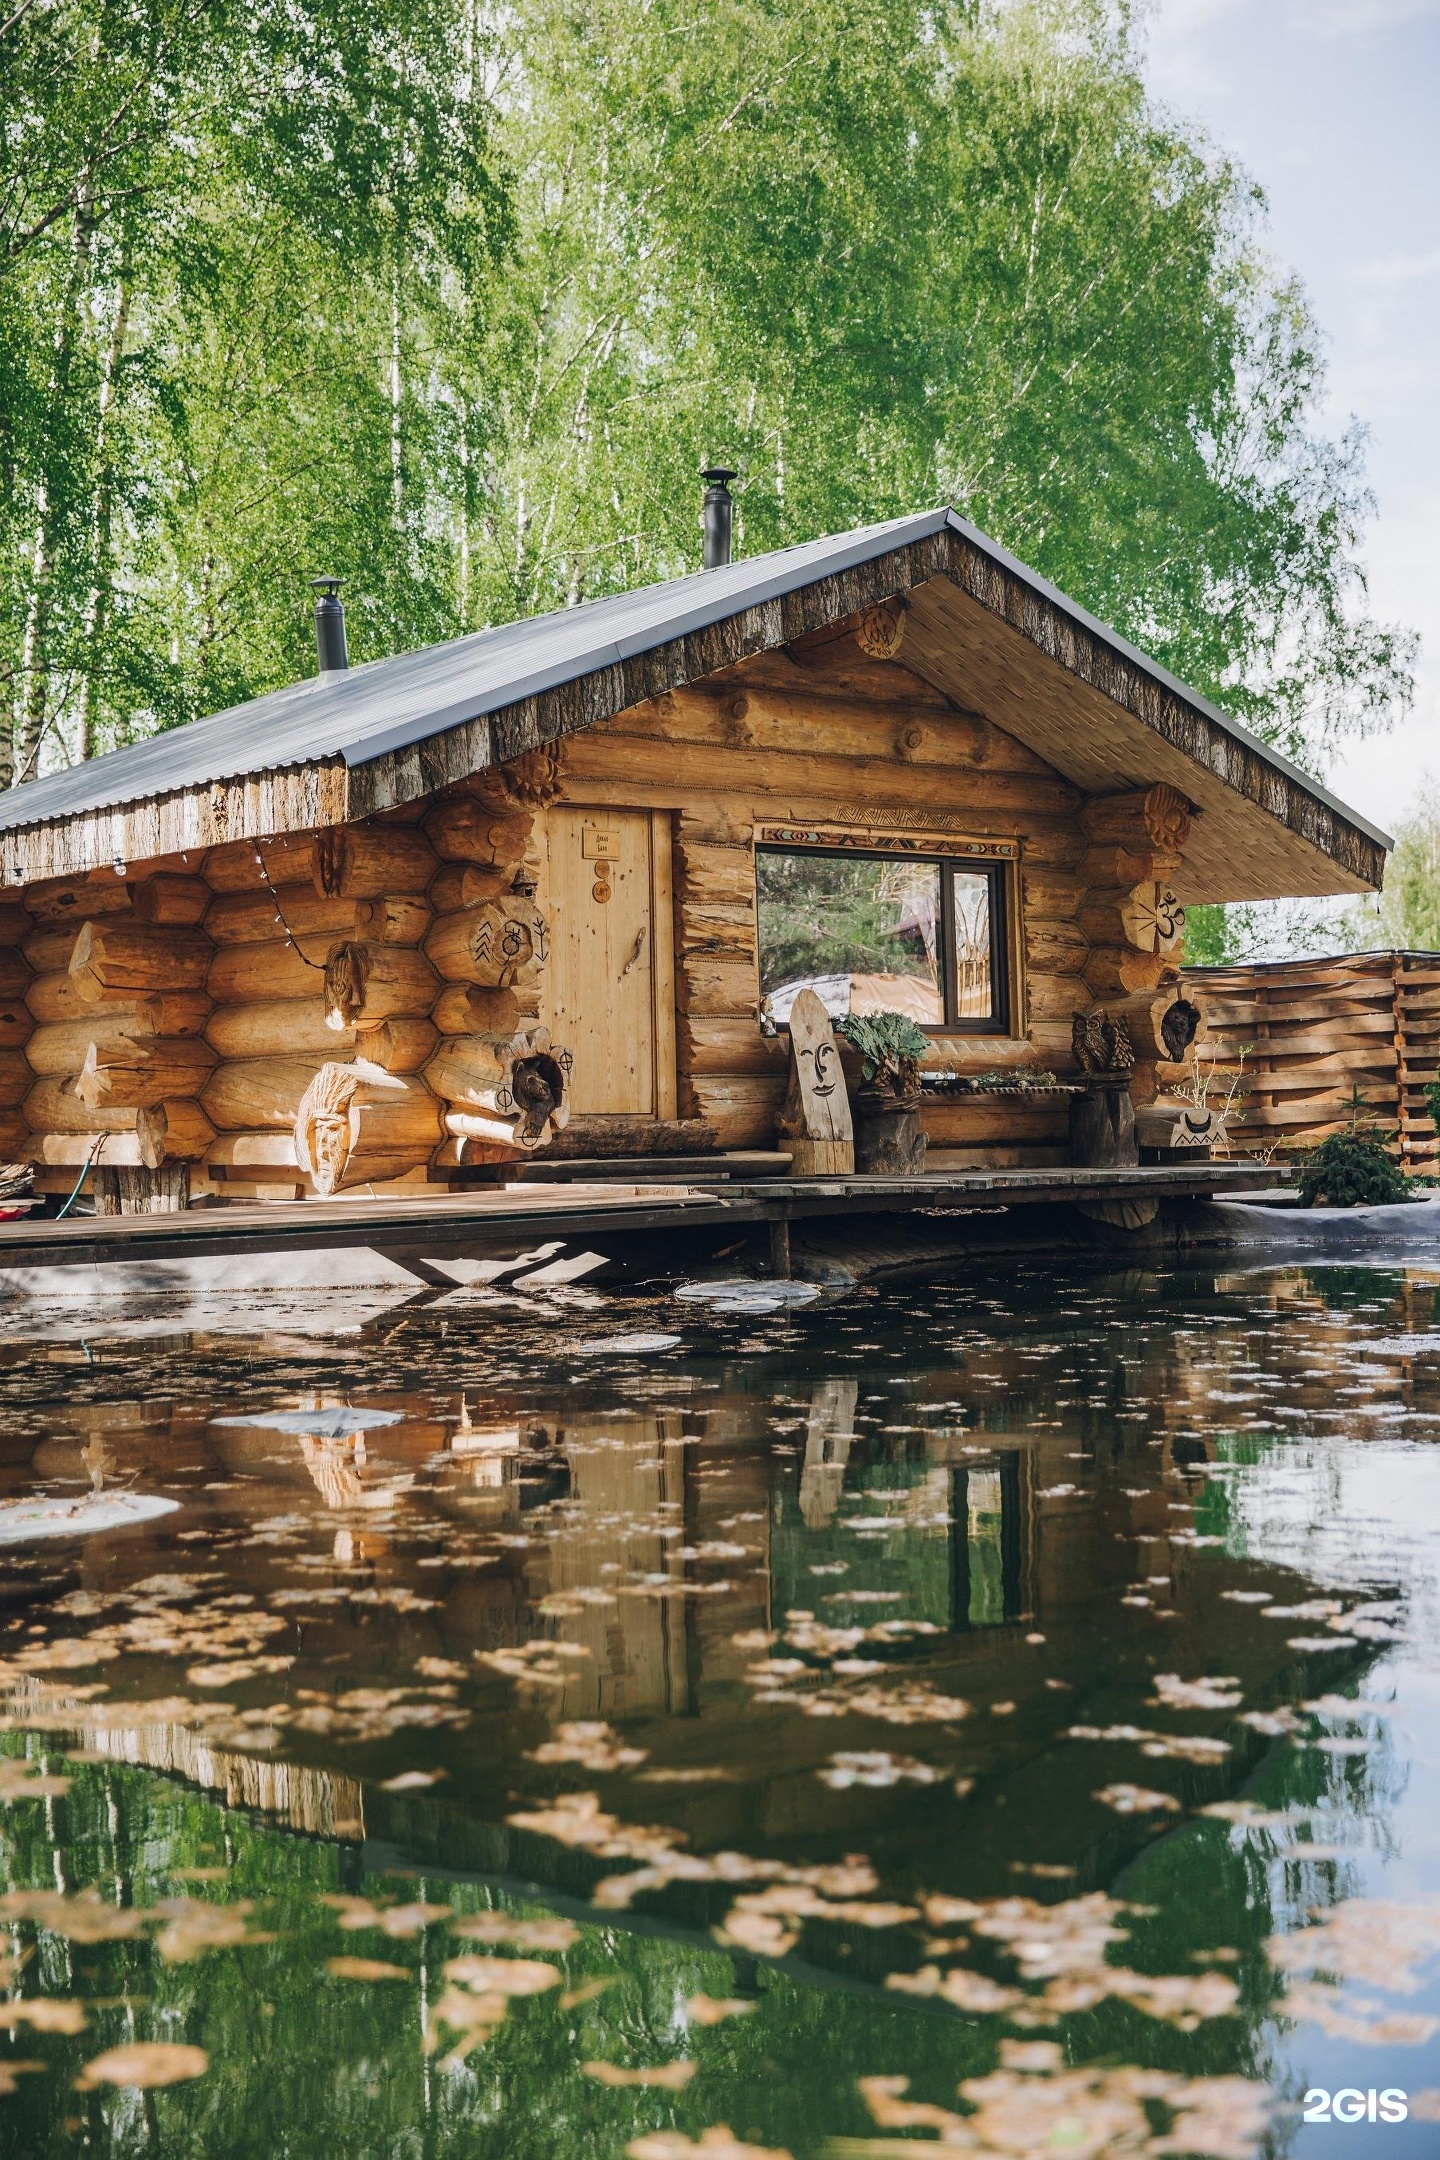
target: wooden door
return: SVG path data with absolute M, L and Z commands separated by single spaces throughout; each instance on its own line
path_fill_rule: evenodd
M 668 949 L 668 918 L 658 907 L 651 817 L 648 812 L 551 808 L 547 820 L 547 871 L 543 900 L 551 931 L 550 956 L 544 978 L 545 1019 L 555 1041 L 573 1052 L 572 1105 L 576 1114 L 674 1115 L 664 1101 L 665 1085 L 657 1086 L 657 920 L 663 929 L 660 951 L 662 994 L 669 998 L 662 965 Z

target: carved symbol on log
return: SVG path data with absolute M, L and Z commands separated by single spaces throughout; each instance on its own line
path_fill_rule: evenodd
M 563 758 L 563 743 L 557 740 L 525 753 L 500 767 L 498 775 L 502 790 L 511 801 L 522 806 L 544 808 L 551 805 L 560 793 Z
M 870 659 L 893 660 L 900 651 L 904 636 L 904 613 L 893 604 L 868 607 L 862 612 L 856 632 L 856 639 L 861 651 Z
M 536 982 L 548 953 L 548 925 L 527 893 L 511 892 L 501 899 L 486 903 L 475 911 L 475 919 L 467 940 L 475 981 L 482 986 L 505 988 Z
M 501 1085 L 495 1092 L 494 1107 L 498 1110 L 507 1113 L 514 1108 L 515 1098 L 509 1085 Z
M 1171 950 L 1182 936 L 1185 922 L 1185 912 L 1172 889 L 1154 881 L 1135 886 L 1121 909 L 1121 924 L 1128 942 L 1142 953 Z
M 1158 784 L 1147 791 L 1143 803 L 1143 816 L 1147 832 L 1155 847 L 1174 852 L 1182 850 L 1188 837 L 1192 818 L 1191 806 L 1186 798 L 1168 784 Z

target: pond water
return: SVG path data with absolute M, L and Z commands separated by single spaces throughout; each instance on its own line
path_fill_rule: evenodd
M 216 1330 L 59 1329 L 0 1351 L 0 1793 L 0 2155 L 227 2160 L 733 2160 L 907 2155 L 1426 2154 L 1440 2150 L 1440 1746 L 1436 1587 L 1440 1492 L 1440 1271 L 1294 1268 L 1238 1274 L 1005 1272 L 766 1315 L 562 1292 L 546 1303 L 466 1292 L 359 1321 L 342 1298 Z

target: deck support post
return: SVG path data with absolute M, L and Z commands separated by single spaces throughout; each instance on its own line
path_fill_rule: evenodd
M 781 1279 L 790 1279 L 792 1272 L 790 1225 L 788 1219 L 778 1218 L 769 1222 L 770 1270 L 772 1276 Z

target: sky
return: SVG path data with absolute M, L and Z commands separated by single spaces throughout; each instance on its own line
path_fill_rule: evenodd
M 1326 427 L 1335 432 L 1353 414 L 1370 429 L 1368 470 L 1378 507 L 1364 549 L 1374 613 L 1419 631 L 1423 640 L 1413 715 L 1389 735 L 1349 747 L 1326 776 L 1340 797 L 1393 833 L 1428 776 L 1440 791 L 1440 0 L 1153 0 L 1149 31 L 1149 82 L 1154 93 L 1240 162 L 1268 197 L 1271 244 L 1276 260 L 1299 273 L 1327 339 L 1330 377 Z

